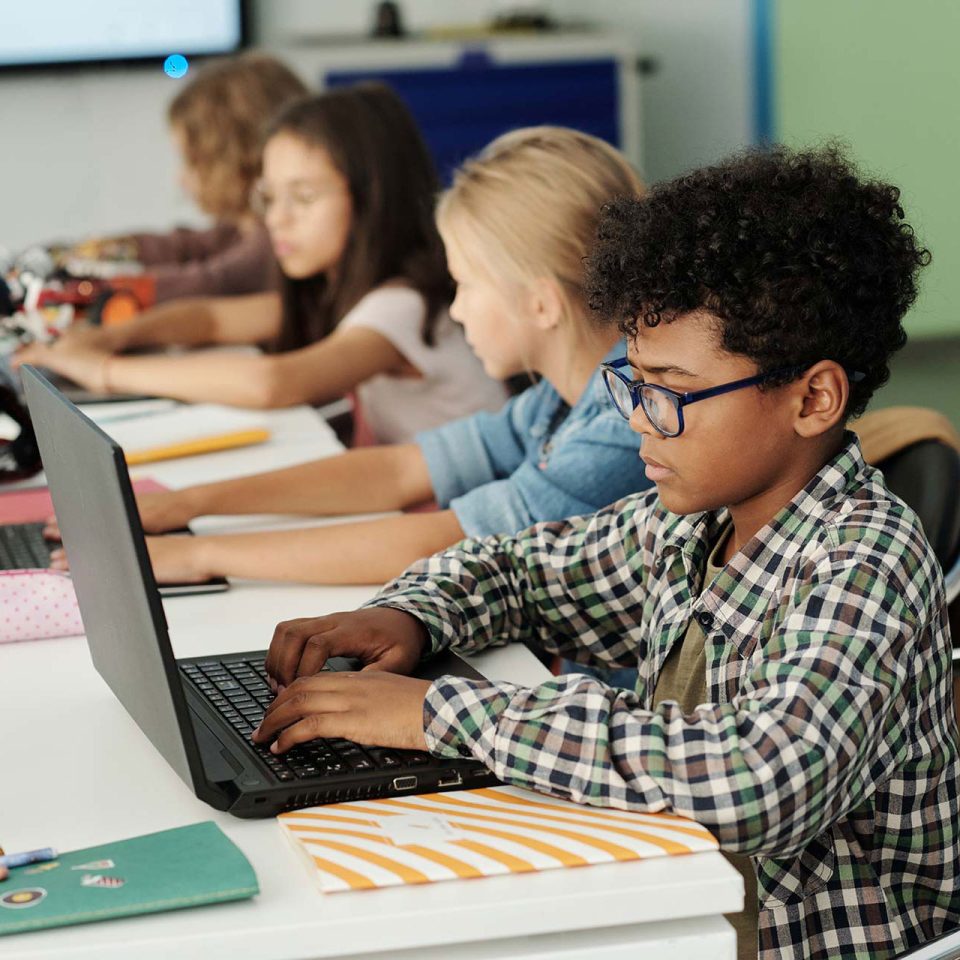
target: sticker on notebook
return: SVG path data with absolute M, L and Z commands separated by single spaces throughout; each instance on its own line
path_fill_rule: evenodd
M 61 865 L 59 861 L 55 861 L 51 862 L 43 863 L 25 869 L 22 871 L 24 875 L 33 875 L 43 873 L 57 868 Z
M 106 876 L 98 874 L 86 874 L 81 877 L 81 885 L 85 887 L 93 887 L 111 889 L 122 887 L 127 882 L 124 878 L 112 876 Z
M 452 826 L 445 817 L 430 813 L 389 816 L 378 825 L 394 845 L 401 846 L 415 845 L 430 846 L 466 839 L 466 834 Z
M 113 860 L 109 859 L 103 859 L 92 861 L 82 864 L 72 866 L 70 870 L 102 870 L 114 868 L 115 864 Z
M 4 894 L 0 899 L 0 906 L 11 909 L 21 909 L 35 906 L 47 896 L 47 891 L 42 888 L 23 888 Z

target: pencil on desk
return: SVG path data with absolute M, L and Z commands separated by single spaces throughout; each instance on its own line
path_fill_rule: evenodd
M 270 431 L 262 428 L 257 428 L 216 436 L 158 446 L 141 450 L 125 451 L 125 457 L 127 464 L 132 466 L 167 459 L 189 456 L 260 443 L 270 438 Z

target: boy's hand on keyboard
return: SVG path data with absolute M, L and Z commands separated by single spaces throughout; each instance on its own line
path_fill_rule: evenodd
M 44 520 L 44 525 L 42 531 L 43 536 L 46 540 L 54 542 L 62 542 L 62 537 L 59 528 L 57 520 L 55 516 L 50 516 Z
M 343 738 L 366 745 L 421 750 L 426 750 L 422 706 L 431 681 L 366 669 L 357 673 L 333 672 L 297 679 L 278 696 L 268 709 L 260 726 L 253 734 L 254 742 L 265 743 L 276 737 L 271 752 L 281 753 L 298 744 L 319 738 Z
M 314 618 L 304 618 L 283 622 L 276 627 L 265 662 L 269 682 L 275 690 L 289 686 L 299 677 L 308 677 L 320 672 L 329 657 L 339 656 L 359 658 L 365 665 L 364 672 L 378 670 L 401 674 L 411 673 L 421 658 L 427 639 L 425 628 L 416 618 L 395 609 L 378 607 Z

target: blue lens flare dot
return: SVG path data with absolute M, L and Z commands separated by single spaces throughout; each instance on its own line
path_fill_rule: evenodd
M 165 59 L 163 66 L 164 71 L 167 76 L 176 79 L 182 78 L 187 72 L 189 68 L 189 64 L 187 60 L 183 55 L 177 54 L 172 54 Z

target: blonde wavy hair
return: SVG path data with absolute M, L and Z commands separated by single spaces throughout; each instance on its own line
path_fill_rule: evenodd
M 526 289 L 539 278 L 550 277 L 559 282 L 563 294 L 566 319 L 575 332 L 588 336 L 591 332 L 578 320 L 588 314 L 584 291 L 584 261 L 595 239 L 601 206 L 617 197 L 641 197 L 645 191 L 643 183 L 624 156 L 611 145 L 591 135 L 568 128 L 541 126 L 517 129 L 499 137 L 457 170 L 450 188 L 441 195 L 437 210 L 437 222 L 445 242 L 453 243 L 468 261 L 499 283 Z
M 220 221 L 234 222 L 249 213 L 251 191 L 260 171 L 264 129 L 269 120 L 284 106 L 307 93 L 307 88 L 293 72 L 277 59 L 260 53 L 247 53 L 234 57 L 212 62 L 201 69 L 174 99 L 168 109 L 168 123 L 182 138 L 186 162 L 195 172 L 199 186 L 197 202 L 204 211 Z

